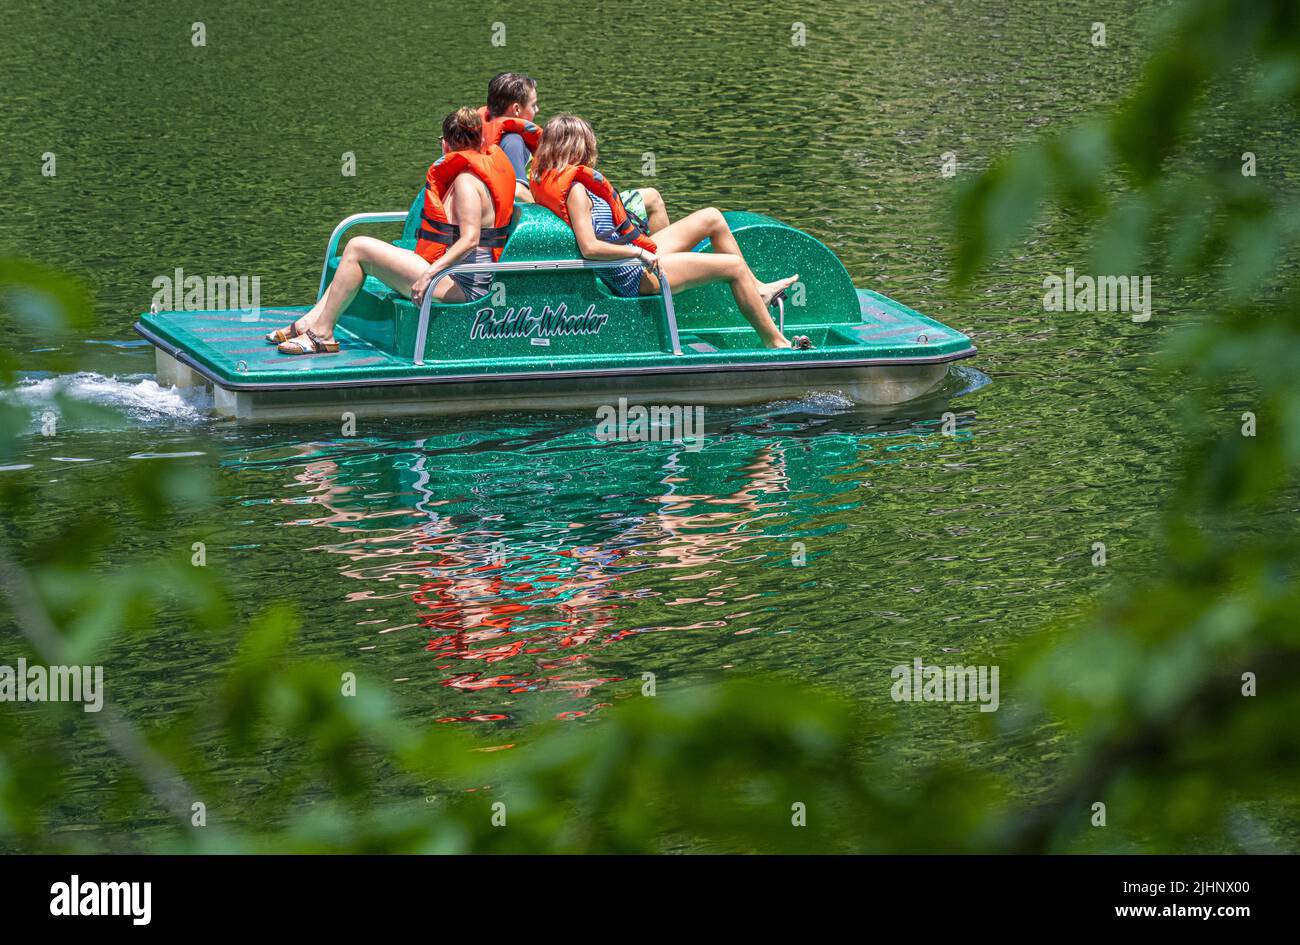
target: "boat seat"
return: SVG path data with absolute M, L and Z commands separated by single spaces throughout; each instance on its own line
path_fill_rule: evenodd
M 861 322 L 862 318 L 858 296 L 850 275 L 835 254 L 812 236 L 764 215 L 740 211 L 728 211 L 724 216 L 749 266 L 761 281 L 773 281 L 798 272 L 799 282 L 788 293 L 784 306 L 784 319 L 787 336 L 797 330 L 807 335 L 816 326 Z M 715 283 L 697 287 L 674 296 L 680 332 L 725 332 L 746 326 L 725 283 Z M 695 246 L 695 251 L 704 251 L 709 247 L 707 241 Z
M 572 242 L 572 235 L 564 224 L 547 211 L 532 205 L 516 203 L 514 213 L 509 227 L 506 246 L 503 252 L 503 259 L 569 258 L 561 255 L 544 256 L 516 255 L 510 253 L 512 239 L 517 229 L 522 215 L 546 214 L 560 223 Z M 416 246 L 423 200 L 422 189 L 414 198 L 405 218 L 402 234 L 391 244 L 413 251 Z M 388 302 L 402 297 L 398 292 L 373 276 L 367 276 L 360 291 L 378 303 Z M 331 280 L 338 264 L 338 255 L 329 264 Z M 572 252 L 577 254 L 576 241 L 573 241 Z M 558 234 L 551 233 L 551 240 Z M 536 241 L 536 234 L 530 241 Z
M 563 305 L 569 318 L 593 311 L 612 326 L 581 342 L 585 353 L 625 354 L 672 350 L 665 306 L 661 296 L 615 297 L 593 269 L 495 273 L 493 297 L 466 303 L 434 303 L 425 341 L 425 355 L 477 357 L 490 346 L 504 356 L 535 357 L 542 351 L 552 355 L 579 347 L 576 340 L 523 337 L 515 328 L 473 328 L 481 311 L 491 309 L 488 317 L 506 317 L 509 310 L 531 308 L 534 316 Z M 785 305 L 786 334 L 797 328 L 807 333 L 831 324 L 862 323 L 858 293 L 838 257 L 814 238 L 764 215 L 733 211 L 724 215 L 757 278 L 768 281 L 797 271 L 801 282 Z M 373 277 L 369 277 L 341 320 L 345 328 L 387 352 L 403 357 L 414 357 L 419 311 L 411 302 Z M 743 336 L 745 346 L 757 346 L 725 283 L 716 283 L 673 294 L 680 334 L 696 335 L 691 341 L 713 345 Z M 501 261 L 520 262 L 581 259 L 571 228 L 552 212 L 535 204 L 516 203 Z M 397 246 L 414 249 L 423 199 L 421 193 L 411 202 Z M 486 331 L 505 333 L 488 342 Z M 710 245 L 704 240 L 694 251 L 707 251 Z M 330 278 L 338 263 L 336 258 L 330 262 Z
M 503 261 L 559 259 L 579 258 L 576 241 L 569 227 L 554 214 L 538 205 L 516 202 L 502 256 Z M 416 244 L 423 198 L 421 194 L 416 196 L 408 212 L 402 234 L 395 244 L 413 250 Z
M 566 352 L 622 354 L 664 352 L 672 349 L 664 304 L 660 295 L 627 298 L 614 296 L 591 268 L 532 272 L 506 272 L 494 275 L 493 284 L 503 290 L 504 300 L 433 304 L 425 347 L 426 358 L 479 357 L 490 347 L 499 356 L 537 357 L 540 352 L 559 356 Z M 402 357 L 414 356 L 419 309 L 402 295 L 370 276 L 339 322 L 352 333 L 383 350 Z M 581 259 L 573 231 L 556 215 L 536 204 L 516 203 L 501 261 L 526 262 Z M 535 316 L 562 306 L 568 319 L 593 313 L 607 325 L 589 337 L 525 337 L 512 328 L 489 340 L 471 328 L 485 307 L 503 316 L 512 308 L 531 307 Z M 414 250 L 423 198 L 421 193 L 411 202 L 401 235 L 393 244 Z M 329 278 L 337 270 L 337 257 L 329 263 Z

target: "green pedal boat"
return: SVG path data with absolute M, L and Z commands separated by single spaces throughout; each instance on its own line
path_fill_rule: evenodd
M 950 363 L 976 353 L 969 338 L 878 293 L 856 288 L 838 258 L 815 238 L 767 217 L 742 211 L 725 215 L 754 273 L 763 281 L 798 272 L 800 279 L 776 314 L 787 336 L 808 335 L 814 347 L 803 350 L 764 350 L 723 283 L 632 299 L 611 295 L 594 270 L 612 264 L 582 260 L 570 228 L 546 208 L 517 203 L 511 233 L 499 263 L 457 267 L 458 271 L 493 271 L 493 292 L 473 303 L 417 305 L 370 277 L 336 327 L 339 353 L 284 356 L 263 337 L 308 307 L 205 311 L 153 311 L 141 315 L 135 329 L 155 346 L 159 384 L 210 388 L 216 413 L 238 419 L 267 420 L 356 415 L 383 416 L 492 410 L 592 408 L 626 398 L 629 403 L 702 405 L 761 402 L 832 390 L 856 402 L 880 405 L 907 402 L 940 384 Z M 419 196 L 407 212 L 355 214 L 338 224 L 328 243 L 320 287 L 322 294 L 336 270 L 341 240 L 355 225 L 405 222 L 399 246 L 414 248 L 420 205 Z

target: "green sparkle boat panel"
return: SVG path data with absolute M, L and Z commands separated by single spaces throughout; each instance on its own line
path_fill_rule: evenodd
M 265 333 L 292 320 L 308 306 L 212 311 L 151 312 L 141 315 L 136 329 L 161 349 L 227 389 L 311 387 L 516 375 L 615 374 L 624 371 L 697 371 L 712 365 L 725 370 L 817 363 L 842 365 L 943 362 L 975 353 L 968 337 L 876 292 L 858 289 L 834 253 L 808 234 L 756 213 L 732 212 L 726 218 L 758 279 L 766 281 L 798 272 L 800 278 L 784 307 L 785 334 L 808 334 L 812 350 L 764 350 L 722 283 L 672 293 L 681 354 L 673 353 L 670 313 L 661 295 L 624 298 L 612 295 L 593 269 L 510 271 L 495 272 L 491 294 L 474 302 L 432 305 L 425 334 L 423 363 L 417 363 L 419 307 L 370 276 L 336 327 L 340 353 L 288 357 L 264 340 Z M 502 263 L 580 259 L 572 231 L 555 214 L 534 205 L 518 204 Z M 397 245 L 413 247 L 419 208 L 418 197 L 408 213 Z M 326 263 L 324 281 L 332 279 L 340 257 L 334 252 Z

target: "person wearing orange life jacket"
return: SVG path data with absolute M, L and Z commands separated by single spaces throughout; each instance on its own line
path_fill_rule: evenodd
M 504 72 L 493 77 L 488 84 L 487 104 L 478 111 L 483 124 L 483 148 L 496 144 L 503 150 L 513 166 L 516 180 L 515 198 L 524 202 L 533 202 L 528 187 L 527 165 L 538 144 L 540 129 L 533 121 L 537 113 L 536 81 L 522 73 Z
M 595 260 L 628 259 L 628 266 L 595 271 L 614 294 L 626 297 L 659 293 L 661 287 L 653 269 L 662 270 L 674 292 L 712 282 L 728 282 L 737 305 L 767 348 L 788 348 L 793 346 L 774 324 L 768 309 L 777 297 L 798 279 L 797 274 L 769 283 L 759 281 L 749 268 L 721 212 L 714 208 L 697 211 L 649 235 L 627 212 L 613 187 L 596 169 L 597 149 L 594 133 L 587 121 L 573 115 L 557 115 L 548 122 L 534 160 L 531 187 L 535 201 L 560 216 L 573 230 L 582 256 Z M 692 252 L 693 247 L 706 238 L 711 242 L 712 253 Z M 799 347 L 812 347 L 806 338 L 796 338 Z
M 502 148 L 510 159 L 516 174 L 516 200 L 532 203 L 527 167 L 540 142 L 541 130 L 535 123 L 538 110 L 536 81 L 523 73 L 504 72 L 493 77 L 489 82 L 486 105 L 478 111 L 484 123 L 484 147 L 495 144 Z M 645 218 L 652 234 L 669 225 L 670 221 L 662 196 L 656 188 L 641 188 L 624 191 L 620 196 L 628 209 Z
M 464 107 L 448 115 L 443 122 L 442 157 L 429 168 L 416 248 L 412 251 L 371 237 L 358 236 L 347 242 L 333 280 L 314 307 L 293 323 L 268 335 L 267 340 L 278 344 L 280 352 L 292 355 L 338 352 L 339 346 L 332 334 L 338 318 L 355 296 L 368 274 L 375 277 L 418 304 L 430 290 L 438 302 L 471 302 L 488 294 L 491 273 L 461 273 L 439 277 L 440 273 L 461 262 L 484 263 L 500 258 L 513 212 L 514 172 L 500 147 L 481 148 L 482 123 L 475 109 Z
M 542 130 L 540 126 L 531 121 L 510 117 L 500 117 L 492 118 L 485 105 L 477 110 L 483 125 L 483 149 L 496 144 L 499 148 L 503 140 L 518 137 L 523 143 L 530 158 L 540 143 Z

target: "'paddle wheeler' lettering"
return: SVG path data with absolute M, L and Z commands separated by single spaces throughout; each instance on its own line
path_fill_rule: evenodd
M 498 314 L 495 308 L 489 307 L 477 310 L 470 334 L 470 339 L 529 338 L 545 338 L 581 335 L 596 335 L 608 321 L 609 315 L 595 312 L 595 304 L 589 305 L 581 315 L 569 314 L 566 304 L 562 303 L 557 307 L 544 306 L 540 313 L 535 313 L 532 306 L 511 307 Z

